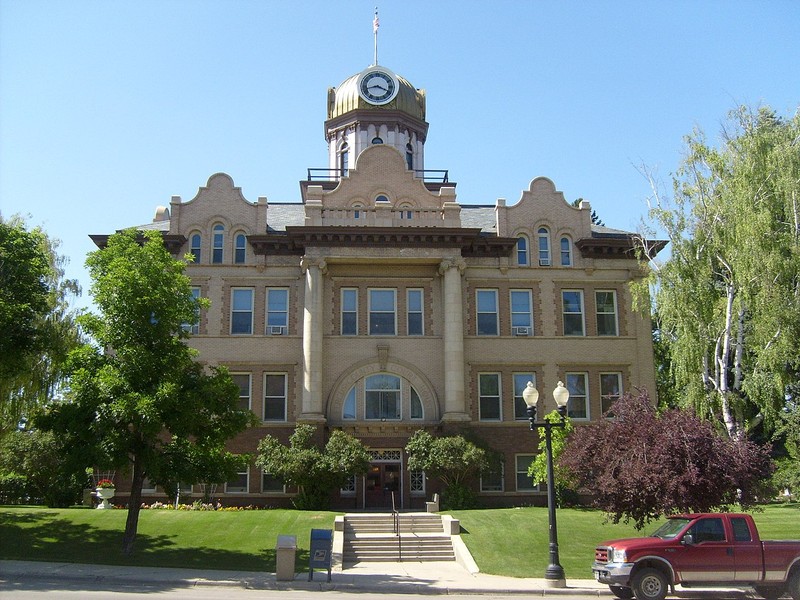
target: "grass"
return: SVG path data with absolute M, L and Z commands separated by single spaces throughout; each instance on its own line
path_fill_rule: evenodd
M 275 572 L 275 544 L 279 534 L 296 535 L 298 543 L 297 568 L 302 571 L 307 569 L 310 532 L 312 528 L 332 529 L 336 513 L 284 510 L 220 512 L 151 510 L 141 511 L 135 555 L 125 558 L 120 551 L 127 510 L 98 511 L 86 508 L 52 509 L 42 507 L 0 506 L 0 559 L 35 560 L 102 564 L 262 571 Z M 521 577 L 542 577 L 548 562 L 548 521 L 546 508 L 529 508 L 458 511 L 450 513 L 461 520 L 463 538 L 483 573 Z M 603 512 L 581 509 L 559 509 L 558 524 L 560 560 L 568 578 L 589 578 L 594 546 L 603 540 L 643 535 L 655 529 L 655 523 L 638 533 L 631 525 L 604 523 Z M 753 514 L 764 539 L 800 539 L 800 503 L 767 506 Z

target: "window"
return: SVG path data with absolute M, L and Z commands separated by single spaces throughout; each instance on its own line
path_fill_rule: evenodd
M 706 542 L 725 542 L 726 538 L 723 523 L 721 518 L 703 518 L 695 523 L 686 533 L 693 535 L 693 540 L 695 544 Z
M 412 206 L 408 205 L 403 205 L 398 208 L 398 212 L 400 219 L 409 220 L 413 219 L 413 213 Z
M 538 491 L 538 487 L 534 485 L 532 479 L 528 474 L 528 470 L 534 459 L 534 455 L 525 455 L 521 454 L 515 456 L 516 470 L 516 487 L 517 491 Z
M 595 291 L 597 318 L 597 332 L 598 336 L 614 336 L 618 335 L 616 306 L 616 292 L 612 290 L 610 291 Z
M 733 530 L 734 538 L 736 542 L 748 542 L 752 541 L 752 535 L 747 520 L 741 517 L 731 517 L 731 522 Z
M 479 420 L 484 421 L 501 421 L 502 417 L 500 387 L 500 375 L 496 373 L 484 373 L 479 375 Z
M 266 329 L 267 334 L 274 335 L 279 335 L 286 334 L 288 330 L 288 300 L 289 290 L 285 288 L 267 288 L 266 295 L 266 304 L 267 308 Z
M 374 137 L 372 140 L 372 144 L 383 144 L 383 139 L 379 137 Z
M 562 237 L 560 240 L 560 244 L 561 266 L 572 266 L 571 244 L 571 240 L 567 237 Z
M 356 419 L 356 395 L 357 391 L 355 386 L 350 389 L 343 404 L 342 418 L 345 420 L 352 420 Z
M 476 294 L 477 316 L 477 335 L 498 335 L 498 313 L 497 290 L 477 290 Z
M 375 202 L 385 203 L 389 203 L 389 198 L 385 195 L 384 194 L 380 194 L 375 198 Z
M 412 386 L 410 389 L 410 417 L 412 420 L 417 419 L 424 419 L 424 414 L 422 402 L 418 394 Z
M 538 233 L 539 266 L 550 266 L 551 262 L 549 232 L 546 228 L 542 227 L 538 229 Z
M 201 235 L 198 233 L 196 233 L 191 236 L 190 241 L 190 253 L 193 257 L 193 262 L 197 264 L 201 259 Z
M 369 331 L 370 335 L 396 335 L 396 291 L 388 289 L 371 289 L 369 292 Z
M 379 374 L 365 378 L 365 419 L 400 420 L 400 378 L 389 374 Z
M 564 335 L 571 336 L 584 336 L 583 304 L 583 292 L 579 290 L 564 290 L 562 293 Z
M 253 289 L 249 288 L 233 288 L 232 293 L 231 328 L 231 334 L 252 334 L 253 330 Z
M 526 420 L 529 418 L 527 412 L 527 406 L 523 397 L 523 392 L 526 388 L 529 381 L 533 382 L 536 386 L 536 378 L 534 373 L 516 373 L 513 375 L 514 389 L 514 416 L 515 420 Z
M 226 482 L 225 487 L 225 491 L 228 493 L 247 493 L 249 488 L 248 483 L 249 473 L 246 471 L 238 472 L 235 478 Z
M 413 171 L 414 167 L 413 154 L 413 149 L 412 144 L 408 143 L 405 150 L 406 161 L 406 165 L 408 169 Z
M 426 492 L 425 481 L 426 479 L 424 471 L 409 471 L 409 482 L 410 494 L 413 496 L 425 496 Z
M 199 308 L 196 307 L 195 312 L 195 317 L 193 323 L 189 324 L 188 323 L 183 325 L 183 329 L 189 332 L 190 334 L 195 335 L 199 334 L 200 330 L 200 317 Z M 191 287 L 191 295 L 194 300 L 198 300 L 200 297 L 200 287 Z
M 349 175 L 349 147 L 347 143 L 345 143 L 340 147 L 339 162 L 339 167 L 341 172 L 341 176 L 345 177 Z
M 286 421 L 287 389 L 287 377 L 285 373 L 266 373 L 264 381 L 264 396 L 263 421 Z
M 586 420 L 589 418 L 589 399 L 586 373 L 566 373 L 567 380 L 566 385 L 570 395 L 567 407 L 567 414 L 571 419 Z
M 358 331 L 358 289 L 341 289 L 341 335 L 357 335 Z
M 608 413 L 614 403 L 618 401 L 622 392 L 621 378 L 621 373 L 600 373 L 601 413 Z
M 504 463 L 499 462 L 496 469 L 492 469 L 482 473 L 480 479 L 480 492 L 502 492 L 504 489 Z
M 532 298 L 530 290 L 510 290 L 511 319 L 512 335 L 532 335 L 533 331 L 532 308 Z
M 407 292 L 407 321 L 408 335 L 423 335 L 423 289 L 409 289 Z
M 267 493 L 285 493 L 285 484 L 279 479 L 266 472 L 262 472 L 262 492 Z
M 236 235 L 235 239 L 235 243 L 234 262 L 237 264 L 244 264 L 246 260 L 246 236 L 241 233 Z
M 528 239 L 524 236 L 520 236 L 517 240 L 517 246 L 516 244 L 517 254 L 517 262 L 518 266 L 529 266 L 528 245 Z
M 251 406 L 251 378 L 250 374 L 244 373 L 232 373 L 231 378 L 238 387 L 239 389 L 239 403 L 238 408 L 242 410 L 250 410 Z
M 213 227 L 213 238 L 212 259 L 212 263 L 219 264 L 223 262 L 224 234 L 224 228 L 222 224 L 218 224 Z
M 340 496 L 355 496 L 357 488 L 356 487 L 356 476 L 354 475 L 349 477 L 342 487 L 340 489 Z
M 362 215 L 361 215 L 363 207 L 361 204 L 355 204 L 353 207 L 353 218 L 356 219 L 360 219 Z

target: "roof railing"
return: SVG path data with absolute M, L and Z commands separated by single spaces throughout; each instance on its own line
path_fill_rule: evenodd
M 307 181 L 311 183 L 316 182 L 338 181 L 344 176 L 349 174 L 349 169 L 313 168 L 307 168 Z M 415 176 L 422 179 L 426 183 L 437 183 L 444 184 L 449 183 L 449 170 L 414 170 Z

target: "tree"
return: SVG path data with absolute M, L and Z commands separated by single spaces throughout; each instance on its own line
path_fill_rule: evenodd
M 773 441 L 783 449 L 782 455 L 776 458 L 776 470 L 773 476 L 773 483 L 778 490 L 788 490 L 795 495 L 800 494 L 800 403 L 797 402 L 796 395 L 792 395 L 781 415 L 780 423 L 776 430 Z
M 741 108 L 731 114 L 718 149 L 710 146 L 701 132 L 696 131 L 686 139 L 687 155 L 673 182 L 672 200 L 668 202 L 655 183 L 651 216 L 666 233 L 671 245 L 671 257 L 654 270 L 655 308 L 663 339 L 669 342 L 672 375 L 682 396 L 702 414 L 720 419 L 731 439 L 743 439 L 754 426 L 762 422 L 771 428 L 784 403 L 786 388 L 799 367 L 800 343 L 800 200 L 800 112 L 785 120 L 766 107 L 757 111 Z
M 243 459 L 225 451 L 223 443 L 255 421 L 251 412 L 238 409 L 238 389 L 224 367 L 207 369 L 195 361 L 196 351 L 184 344 L 188 334 L 185 324 L 195 321 L 197 310 L 208 305 L 207 299 L 193 299 L 183 261 L 171 258 L 158 232 L 137 233 L 129 230 L 111 236 L 105 248 L 91 253 L 86 261 L 92 280 L 91 293 L 100 312 L 83 314 L 78 320 L 99 346 L 85 344 L 69 353 L 70 384 L 64 401 L 55 403 L 37 421 L 38 426 L 62 436 L 66 455 L 76 471 L 92 465 L 107 469 L 130 469 L 131 488 L 122 553 L 131 554 L 136 537 L 143 482 L 149 476 L 155 481 L 190 480 L 206 472 L 223 473 L 232 478 Z
M 3 245 L 13 249 L 9 253 L 4 246 L 0 253 L 4 257 L 0 261 L 0 309 L 3 331 L 9 333 L 0 339 L 0 362 L 6 365 L 0 376 L 0 434 L 14 430 L 24 415 L 30 416 L 35 410 L 49 402 L 60 393 L 67 354 L 81 342 L 81 336 L 75 317 L 75 311 L 70 307 L 71 299 L 81 293 L 77 281 L 64 278 L 67 259 L 57 253 L 60 242 L 47 236 L 43 231 L 36 229 L 28 234 L 21 220 L 15 219 L 8 223 L 0 223 L 0 238 L 14 238 L 15 242 Z M 6 344 L 19 344 L 19 334 L 24 337 L 22 344 L 7 352 Z M 19 269 L 19 260 L 31 262 L 32 268 Z M 14 292 L 25 293 L 22 298 L 9 296 Z M 43 304 L 39 303 L 41 290 L 45 290 Z M 40 263 L 43 256 L 47 264 Z M 20 247 L 25 248 L 26 252 L 20 252 Z
M 331 492 L 344 486 L 351 477 L 367 474 L 371 457 L 366 449 L 358 439 L 340 430 L 333 430 L 323 450 L 314 444 L 315 426 L 300 423 L 290 437 L 288 448 L 271 435 L 265 436 L 259 443 L 256 464 L 266 472 L 290 485 L 297 486 L 299 492 L 294 506 L 303 510 L 323 510 L 329 506 Z
M 569 475 L 565 468 L 559 465 L 558 461 L 566 446 L 568 437 L 574 429 L 571 421 L 567 416 L 564 427 L 555 427 L 551 429 L 551 444 L 555 483 L 556 499 L 558 507 L 563 506 L 569 491 Z M 535 485 L 542 484 L 547 484 L 547 464 L 546 441 L 545 435 L 540 435 L 538 447 L 539 453 L 536 455 L 529 468 L 528 475 Z M 561 421 L 561 417 L 557 410 L 545 415 L 545 420 L 551 423 L 557 423 Z
M 712 422 L 698 418 L 690 409 L 670 409 L 658 415 L 646 393 L 635 396 L 627 394 L 612 406 L 613 417 L 575 430 L 569 439 L 559 463 L 570 475 L 577 487 L 590 491 L 597 506 L 607 512 L 614 523 L 632 520 L 638 529 L 661 515 L 684 512 L 705 512 L 739 502 L 744 507 L 754 504 L 764 489 L 764 483 L 771 473 L 771 462 L 768 448 L 746 440 L 734 440 L 715 431 Z
M 467 439 L 462 435 L 439 437 L 434 437 L 425 430 L 420 429 L 415 432 L 409 440 L 405 448 L 409 455 L 408 468 L 412 471 L 425 471 L 426 476 L 439 478 L 445 486 L 442 502 L 449 509 L 471 508 L 474 504 L 474 494 L 467 485 L 470 480 L 488 467 L 486 451 Z
M 592 209 L 591 214 L 591 224 L 600 226 L 604 226 L 605 224 L 598 216 L 594 209 Z M 583 202 L 583 198 L 578 198 L 572 202 L 572 206 L 578 208 L 580 207 L 581 202 Z

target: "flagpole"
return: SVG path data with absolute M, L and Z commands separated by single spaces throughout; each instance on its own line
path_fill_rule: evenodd
M 374 66 L 378 66 L 378 32 L 379 24 L 378 13 L 378 9 L 376 6 L 375 10 L 375 14 L 373 22 L 374 44 Z

